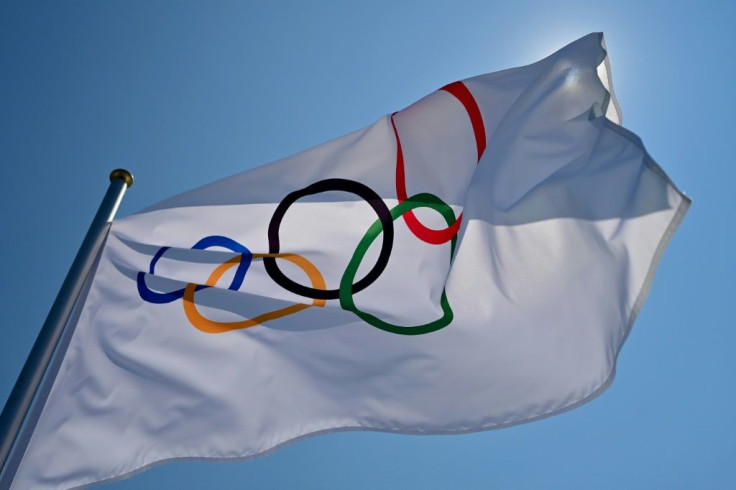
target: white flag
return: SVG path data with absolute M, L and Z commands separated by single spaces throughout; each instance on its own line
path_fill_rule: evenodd
M 648 292 L 657 260 L 690 204 L 646 152 L 639 138 L 620 126 L 620 114 L 611 93 L 610 69 L 600 34 L 590 34 L 536 64 L 454 82 L 373 125 L 307 151 L 177 196 L 113 224 L 68 348 L 19 467 L 13 488 L 67 488 L 118 478 L 160 461 L 190 458 L 246 459 L 308 435 L 354 429 L 416 434 L 448 434 L 500 428 L 556 414 L 590 400 L 610 385 L 619 351 Z

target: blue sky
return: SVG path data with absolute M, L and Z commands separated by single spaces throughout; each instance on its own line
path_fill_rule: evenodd
M 369 433 L 344 433 L 309 439 L 248 463 L 170 463 L 108 487 L 117 489 L 192 488 L 425 488 L 732 488 L 736 483 L 732 461 L 736 453 L 736 424 L 733 417 L 736 332 L 733 328 L 734 229 L 733 115 L 736 111 L 731 31 L 736 9 L 730 2 L 592 1 L 349 2 L 98 1 L 0 2 L 0 157 L 3 191 L 0 195 L 0 263 L 5 279 L 0 285 L 0 401 L 7 396 L 107 186 L 109 170 L 122 166 L 134 172 L 137 182 L 123 200 L 121 217 L 169 196 L 304 149 L 366 125 L 453 80 L 533 62 L 591 31 L 604 31 L 612 62 L 614 84 L 627 127 L 640 135 L 651 154 L 695 203 L 665 254 L 649 298 L 619 358 L 617 379 L 608 391 L 588 405 L 552 418 L 514 428 L 461 436 L 404 436 Z

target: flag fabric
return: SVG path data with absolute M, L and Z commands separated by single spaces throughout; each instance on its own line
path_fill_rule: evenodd
M 582 404 L 604 391 L 613 379 L 617 355 L 648 292 L 657 260 L 690 205 L 632 133 L 621 127 L 602 34 L 588 35 L 535 64 L 454 82 L 370 126 L 304 152 L 165 200 L 142 212 L 114 222 L 75 322 L 76 326 L 18 468 L 12 488 L 69 488 L 119 478 L 168 459 L 248 459 L 303 437 L 343 430 L 372 430 L 413 434 L 452 434 L 500 428 L 550 416 Z

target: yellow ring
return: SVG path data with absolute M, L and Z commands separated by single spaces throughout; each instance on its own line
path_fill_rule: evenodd
M 189 283 L 186 287 L 182 298 L 185 314 L 193 326 L 201 331 L 208 333 L 222 333 L 247 328 L 296 313 L 312 306 L 323 307 L 327 302 L 322 299 L 313 299 L 312 304 L 294 304 L 287 307 L 262 314 L 253 318 L 234 322 L 219 322 L 208 319 L 200 314 L 194 301 L 197 284 Z M 275 254 L 253 254 L 252 258 L 262 258 L 266 257 L 281 258 L 289 261 L 301 268 L 307 275 L 314 289 L 326 289 L 324 278 L 316 267 L 304 257 L 295 254 L 285 253 Z M 205 283 L 206 286 L 215 286 L 224 273 L 242 260 L 242 255 L 238 255 L 223 263 L 214 270 Z

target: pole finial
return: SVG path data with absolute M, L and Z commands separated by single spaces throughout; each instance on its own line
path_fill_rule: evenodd
M 119 168 L 112 171 L 110 175 L 110 182 L 117 180 L 123 180 L 128 188 L 132 186 L 134 181 L 133 175 L 128 171 L 124 169 Z

